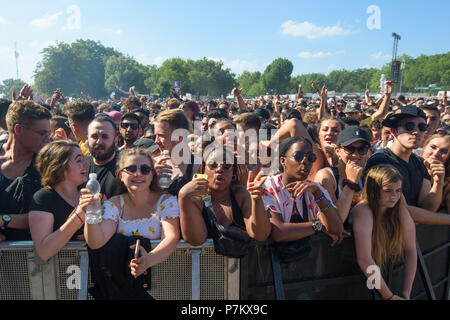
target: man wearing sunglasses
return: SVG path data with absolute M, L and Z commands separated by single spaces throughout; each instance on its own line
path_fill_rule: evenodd
M 450 215 L 436 213 L 442 200 L 442 192 L 445 178 L 439 169 L 430 177 L 422 159 L 412 151 L 420 146 L 427 130 L 427 118 L 424 112 L 416 106 L 411 105 L 409 106 L 401 106 L 395 111 L 388 114 L 382 123 L 384 127 L 389 127 L 392 135 L 394 139 L 392 145 L 374 154 L 368 161 L 365 168 L 365 174 L 371 168 L 379 164 L 390 164 L 397 168 L 403 176 L 403 194 L 408 204 L 411 215 L 416 223 L 431 224 L 445 224 L 450 225 Z M 440 163 L 431 163 L 430 167 L 439 167 Z
M 118 149 L 121 150 L 127 148 L 132 148 L 137 140 L 138 140 L 141 129 L 140 128 L 140 119 L 138 115 L 134 113 L 126 113 L 122 118 L 120 122 L 119 131 L 121 136 L 123 140 L 123 145 Z

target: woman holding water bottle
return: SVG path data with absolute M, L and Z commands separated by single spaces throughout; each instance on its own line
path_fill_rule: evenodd
M 88 246 L 94 250 L 99 249 L 106 245 L 116 233 L 126 236 L 139 236 L 152 240 L 160 240 L 160 243 L 150 252 L 148 252 L 141 246 L 139 252 L 140 257 L 130 260 L 131 274 L 135 277 L 145 273 L 147 269 L 166 260 L 174 251 L 180 238 L 179 223 L 179 210 L 176 197 L 162 192 L 158 185 L 158 180 L 151 154 L 148 150 L 140 148 L 123 149 L 118 156 L 116 175 L 119 195 L 114 197 L 103 203 L 103 214 L 101 222 L 97 224 L 86 224 L 84 233 Z M 92 201 L 93 196 L 89 191 L 80 196 L 82 200 Z M 134 245 L 129 249 L 135 249 Z
M 69 241 L 84 240 L 82 229 L 85 221 L 85 209 L 89 202 L 87 199 L 81 199 L 80 185 L 84 184 L 87 179 L 87 169 L 89 164 L 85 159 L 77 143 L 66 140 L 60 140 L 49 143 L 41 150 L 36 159 L 36 167 L 41 176 L 42 189 L 36 192 L 30 205 L 29 220 L 29 225 L 33 242 L 37 253 L 42 260 L 46 261 L 59 252 Z

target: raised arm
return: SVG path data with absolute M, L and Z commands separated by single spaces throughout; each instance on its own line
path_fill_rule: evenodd
M 302 84 L 299 84 L 298 87 L 297 96 L 297 100 L 303 98 L 304 96 L 304 94 L 302 90 Z
M 47 261 L 61 250 L 78 230 L 84 225 L 84 216 L 80 213 L 73 212 L 62 226 L 57 230 L 53 232 L 54 219 L 53 214 L 49 212 L 39 211 L 31 211 L 29 214 L 29 225 L 32 238 L 37 253 L 43 261 Z
M 256 174 L 255 171 L 250 171 L 248 175 L 247 186 L 247 190 L 241 187 L 239 187 L 238 197 L 240 198 L 242 205 L 242 210 L 248 235 L 258 241 L 264 241 L 270 236 L 271 228 L 269 214 L 266 210 L 261 197 L 262 193 L 262 186 L 266 178 L 262 177 L 262 171 Z
M 390 98 L 392 94 L 394 87 L 394 86 L 393 82 L 389 81 L 386 82 L 386 87 L 387 89 L 385 94 L 384 95 L 380 105 L 378 109 L 372 116 L 372 120 L 380 119 L 384 117 L 388 112 L 388 108 L 390 104 Z
M 327 93 L 328 91 L 326 87 L 324 86 L 323 86 L 319 96 L 320 100 L 320 108 L 316 111 L 318 116 L 318 119 L 319 121 L 324 118 L 330 116 L 330 112 L 328 109 Z
M 200 246 L 206 241 L 208 234 L 205 222 L 202 214 L 203 206 L 203 202 L 200 197 L 195 196 L 199 194 L 207 194 L 208 182 L 206 179 L 200 179 L 198 180 L 193 180 L 185 185 L 180 191 L 178 196 L 178 200 L 180 211 L 180 223 L 183 239 L 190 244 L 194 246 Z
M 238 104 L 239 111 L 240 110 L 246 110 L 246 106 L 245 102 L 242 97 L 241 92 L 242 92 L 242 88 L 240 89 L 239 90 L 235 83 L 233 86 L 232 92 L 231 93 L 236 97 Z

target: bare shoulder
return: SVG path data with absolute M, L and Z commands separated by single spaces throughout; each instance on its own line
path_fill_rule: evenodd
M 351 211 L 353 219 L 354 222 L 364 220 L 372 221 L 373 219 L 373 215 L 372 211 L 368 205 L 368 203 L 364 201 L 360 201 Z

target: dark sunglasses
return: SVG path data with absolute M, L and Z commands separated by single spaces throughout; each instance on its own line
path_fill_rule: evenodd
M 413 122 L 408 122 L 402 125 L 402 126 L 405 130 L 409 132 L 413 132 L 415 130 L 416 126 L 417 125 Z M 428 126 L 426 123 L 419 123 L 417 126 L 419 131 L 421 132 L 425 132 L 427 130 Z
M 343 146 L 344 150 L 350 154 L 355 154 L 353 153 L 358 152 L 358 154 L 362 156 L 366 155 L 369 149 L 370 148 L 366 145 L 363 145 L 359 147 L 349 146 Z
M 140 172 L 144 175 L 149 175 L 152 170 L 154 170 L 151 166 L 144 164 L 140 166 Z M 132 165 L 123 169 L 121 169 L 130 173 L 134 174 L 137 172 L 138 168 L 138 166 L 136 165 Z
M 302 161 L 306 158 L 310 163 L 314 163 L 317 159 L 316 155 L 314 153 L 310 153 L 306 154 L 300 151 L 298 151 L 292 156 L 285 156 L 288 157 L 294 158 L 295 161 L 300 163 Z
M 218 168 L 219 166 L 220 164 L 224 170 L 228 170 L 234 166 L 231 164 L 221 163 L 219 164 L 215 162 L 210 162 L 212 163 L 208 163 L 207 165 L 209 169 L 214 170 Z
M 139 124 L 135 123 L 121 123 L 120 125 L 122 129 L 126 129 L 125 130 L 129 128 L 130 126 L 132 130 L 137 130 L 139 128 Z

